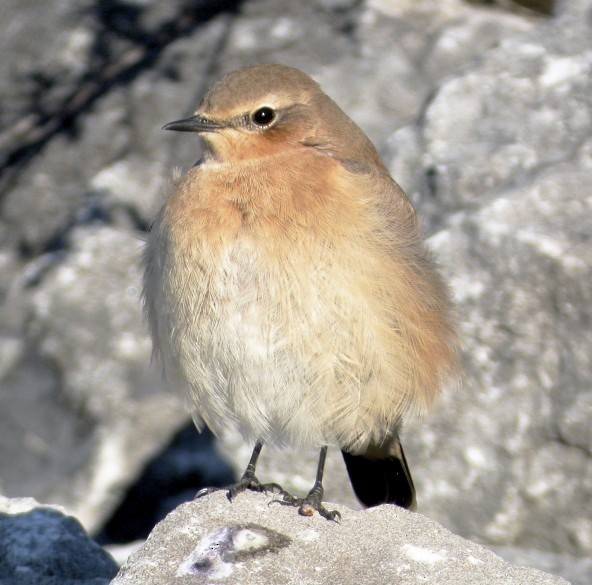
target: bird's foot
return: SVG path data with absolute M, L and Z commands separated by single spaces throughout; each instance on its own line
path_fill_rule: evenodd
M 322 485 L 315 485 L 305 498 L 296 497 L 283 490 L 279 494 L 283 498 L 275 500 L 278 504 L 297 507 L 299 514 L 305 516 L 313 516 L 315 511 L 319 513 L 319 515 L 328 520 L 334 521 L 339 523 L 341 519 L 341 514 L 336 510 L 329 510 L 323 505 L 322 500 L 324 493 Z
M 210 487 L 204 488 L 197 492 L 195 499 L 197 499 L 220 490 L 227 490 L 227 497 L 230 502 L 239 494 L 247 490 L 263 493 L 273 492 L 283 495 L 288 494 L 278 483 L 270 483 L 262 484 L 254 474 L 255 473 L 245 473 L 239 482 L 230 485 L 226 487 Z

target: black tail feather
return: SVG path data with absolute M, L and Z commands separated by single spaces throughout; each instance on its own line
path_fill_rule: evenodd
M 367 507 L 371 507 L 387 503 L 393 504 L 413 511 L 416 507 L 415 489 L 402 447 L 397 441 L 396 454 L 392 450 L 383 458 L 370 458 L 364 455 L 353 455 L 344 451 L 342 453 L 354 492 L 361 503 Z

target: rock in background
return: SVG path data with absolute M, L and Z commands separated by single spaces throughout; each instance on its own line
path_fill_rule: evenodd
M 574 12 L 522 35 L 506 39 L 465 72 L 445 82 L 429 102 L 419 125 L 391 141 L 395 157 L 409 147 L 420 151 L 424 177 L 429 177 L 430 188 L 418 197 L 420 209 L 424 197 L 432 200 L 425 208 L 433 223 L 444 228 L 431 238 L 458 297 L 467 348 L 465 388 L 458 396 L 448 395 L 424 432 L 415 434 L 413 459 L 430 472 L 419 479 L 419 492 L 425 499 L 424 512 L 472 538 L 500 544 L 510 542 L 529 548 L 588 554 L 592 546 L 592 524 L 587 509 L 592 487 L 591 371 L 592 243 L 590 236 L 592 200 L 589 184 L 592 177 L 592 48 L 589 12 L 586 20 Z
M 239 65 L 277 61 L 306 70 L 366 130 L 415 204 L 456 295 L 466 344 L 463 390 L 444 397 L 437 412 L 426 421 L 408 424 L 404 439 L 419 494 L 420 511 L 461 535 L 491 545 L 537 550 L 558 555 L 591 556 L 592 438 L 591 428 L 592 208 L 592 4 L 587 0 L 558 1 L 551 18 L 523 8 L 537 2 L 438 0 L 182 1 L 5 1 L 2 6 L 0 143 L 0 493 L 62 504 L 95 534 L 108 520 L 126 491 L 147 464 L 188 421 L 181 406 L 150 363 L 150 347 L 138 304 L 142 238 L 174 165 L 186 169 L 200 156 L 197 139 L 161 132 L 163 123 L 191 114 L 210 81 Z M 315 454 L 262 454 L 260 475 L 306 492 L 314 476 Z M 340 458 L 334 453 L 327 476 L 327 499 L 355 506 Z M 221 447 L 238 472 L 248 461 L 249 447 L 230 435 Z M 177 472 L 191 468 L 186 451 L 175 459 Z M 537 3 L 548 12 L 551 2 Z

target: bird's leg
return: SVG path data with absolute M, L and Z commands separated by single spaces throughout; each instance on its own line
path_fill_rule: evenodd
M 228 491 L 228 498 L 231 502 L 236 495 L 246 490 L 249 490 L 266 493 L 272 491 L 284 492 L 283 488 L 278 483 L 273 483 L 261 484 L 255 474 L 256 466 L 263 444 L 261 441 L 257 441 L 253 450 L 251 458 L 244 473 L 238 483 L 229 486 Z
M 322 517 L 330 520 L 339 521 L 341 517 L 340 513 L 335 510 L 328 510 L 323 506 L 322 501 L 324 490 L 322 482 L 327 451 L 327 446 L 321 447 L 319 458 L 315 483 L 305 498 L 298 498 L 282 491 L 283 500 L 278 502 L 285 505 L 297 506 L 300 514 L 304 516 L 312 516 L 316 510 Z
M 239 482 L 231 485 L 226 488 L 209 487 L 201 490 L 195 496 L 196 499 L 222 489 L 227 489 L 227 498 L 231 501 L 240 493 L 246 490 L 250 490 L 258 492 L 278 492 L 284 495 L 289 495 L 278 483 L 272 483 L 262 484 L 257 478 L 255 474 L 256 466 L 263 444 L 261 441 L 257 441 L 254 448 L 248 465 Z

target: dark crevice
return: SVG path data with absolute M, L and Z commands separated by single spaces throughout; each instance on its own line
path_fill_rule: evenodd
M 436 200 L 438 197 L 438 176 L 437 169 L 433 166 L 429 166 L 425 171 L 425 182 L 426 186 L 427 194 L 430 198 Z
M 507 10 L 521 14 L 529 15 L 533 14 L 545 16 L 550 16 L 554 15 L 557 3 L 556 0 L 465 0 L 470 4 L 484 5 Z
M 585 455 L 587 459 L 592 459 L 592 451 L 584 444 L 577 444 L 566 439 L 562 432 L 557 428 L 555 428 L 554 433 L 552 440 L 562 446 L 579 451 Z
M 169 445 L 149 462 L 135 484 L 129 488 L 120 505 L 95 538 L 101 544 L 119 544 L 146 538 L 156 524 L 181 503 L 192 500 L 199 489 L 206 487 L 223 487 L 237 481 L 231 467 L 216 453 L 212 434 L 207 430 L 199 434 L 192 423 L 188 423 L 171 441 Z

